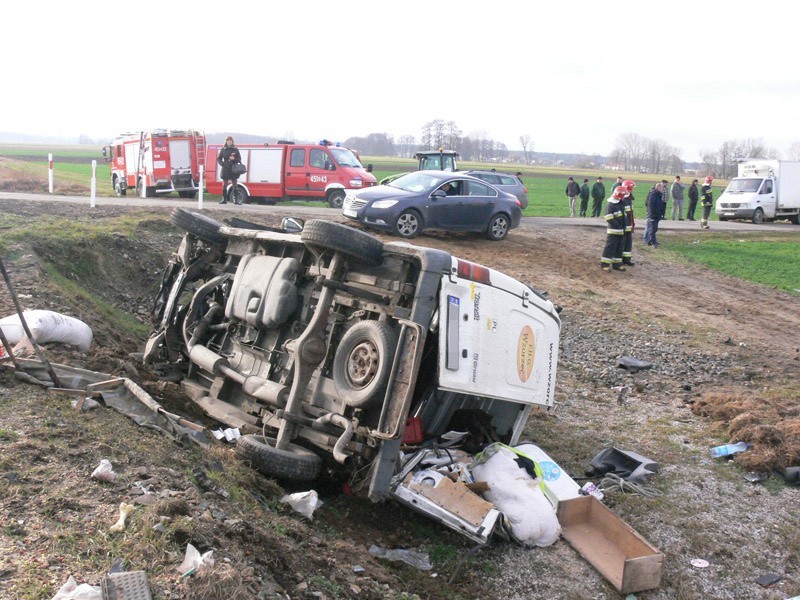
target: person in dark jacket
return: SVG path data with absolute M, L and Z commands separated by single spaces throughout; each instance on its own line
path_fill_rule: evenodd
M 693 179 L 692 183 L 688 191 L 689 202 L 687 210 L 687 220 L 692 221 L 696 220 L 694 217 L 699 198 L 698 179 Z
M 226 195 L 226 186 L 230 183 L 230 190 L 235 192 L 238 180 L 238 175 L 233 173 L 232 169 L 234 164 L 241 163 L 241 155 L 239 150 L 236 146 L 232 136 L 227 136 L 223 147 L 218 156 L 217 161 L 221 167 L 222 191 L 223 197 L 219 204 L 226 204 L 230 194 Z M 235 194 L 232 198 L 235 204 L 241 204 L 241 202 Z
M 644 242 L 648 245 L 658 248 L 660 245 L 657 240 L 657 233 L 659 221 L 663 218 L 664 213 L 663 190 L 663 185 L 658 182 L 650 192 L 647 199 L 647 219 Z
M 607 223 L 607 237 L 600 264 L 603 271 L 618 270 L 625 272 L 626 268 L 622 263 L 622 249 L 624 240 L 625 222 L 624 208 L 622 202 L 628 195 L 627 191 L 623 186 L 619 186 L 614 191 L 606 206 L 605 219 Z
M 703 211 L 701 221 L 701 227 L 705 229 L 709 229 L 709 219 L 712 207 L 713 207 L 713 194 L 711 186 L 714 177 L 708 175 L 701 189 L 701 200 Z
M 570 216 L 573 217 L 575 216 L 575 209 L 576 201 L 580 193 L 580 186 L 574 181 L 573 177 L 569 177 L 565 192 L 568 198 L 570 210 Z
M 602 177 L 598 177 L 596 182 L 592 185 L 591 193 L 593 204 L 592 217 L 597 217 L 601 216 L 603 199 L 605 199 L 605 188 Z
M 579 216 L 582 217 L 586 217 L 586 216 L 590 194 L 590 189 L 588 185 L 588 179 L 584 179 L 582 185 L 580 189 L 580 207 Z

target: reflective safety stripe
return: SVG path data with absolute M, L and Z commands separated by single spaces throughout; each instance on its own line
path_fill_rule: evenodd
M 607 228 L 607 234 L 610 235 L 624 235 L 624 231 L 620 229 L 615 229 Z
M 623 258 L 630 258 L 632 257 L 632 253 L 630 252 L 623 252 L 622 254 Z
M 601 263 L 606 264 L 612 264 L 613 260 L 613 258 L 608 258 L 604 256 L 601 259 Z

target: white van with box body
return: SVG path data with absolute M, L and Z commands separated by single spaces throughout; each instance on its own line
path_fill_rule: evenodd
M 717 200 L 715 212 L 720 221 L 735 219 L 747 219 L 757 224 L 777 219 L 787 218 L 796 224 L 800 224 L 800 161 L 790 161 L 759 159 L 749 159 L 738 164 L 738 177 L 732 179 L 727 187 Z

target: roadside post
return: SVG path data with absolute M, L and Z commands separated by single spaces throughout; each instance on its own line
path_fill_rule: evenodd
M 49 169 L 48 178 L 48 185 L 49 193 L 52 194 L 53 192 L 53 157 L 52 153 L 49 153 L 48 156 Z
M 97 161 L 92 159 L 92 173 L 90 187 L 90 207 L 94 208 L 96 204 L 96 175 Z
M 204 188 L 203 184 L 204 180 L 204 166 L 200 164 L 199 169 L 199 183 L 198 188 L 199 186 L 198 195 L 198 209 L 203 210 L 203 196 Z

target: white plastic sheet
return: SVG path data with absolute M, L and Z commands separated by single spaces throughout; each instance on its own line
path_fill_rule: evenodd
M 23 313 L 25 319 L 34 341 L 40 343 L 57 342 L 74 345 L 82 351 L 88 351 L 93 338 L 93 333 L 90 327 L 81 320 L 49 310 L 30 310 Z M 18 315 L 14 314 L 0 320 L 0 327 L 10 343 L 15 344 L 26 336 Z

